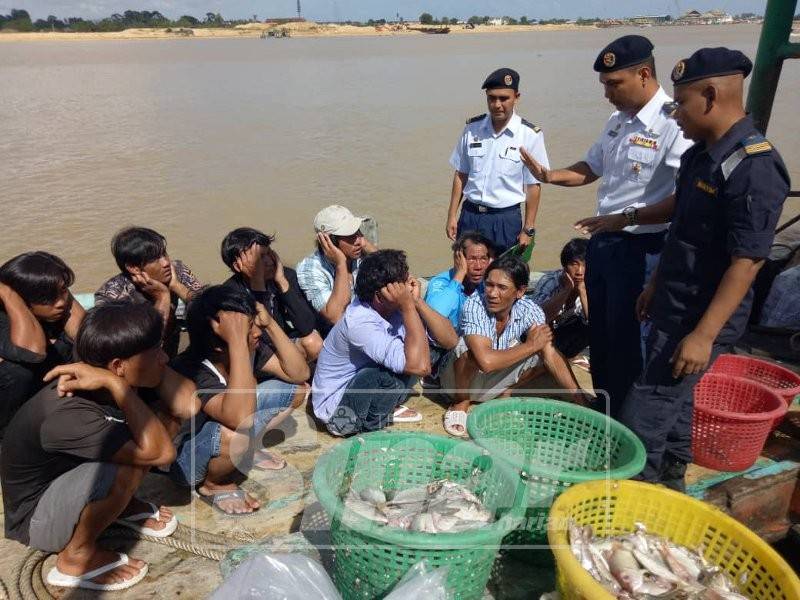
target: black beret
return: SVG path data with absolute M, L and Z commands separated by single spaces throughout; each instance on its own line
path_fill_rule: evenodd
M 749 75 L 753 66 L 749 58 L 739 51 L 721 47 L 714 48 L 703 48 L 695 52 L 689 57 L 678 62 L 673 69 L 671 78 L 675 86 L 711 77 L 741 74 L 745 77 Z
M 500 68 L 491 73 L 486 79 L 482 85 L 482 89 L 510 88 L 517 92 L 518 90 L 520 76 L 515 70 L 508 68 Z
M 626 35 L 611 42 L 599 53 L 593 67 L 596 72 L 611 72 L 643 63 L 652 56 L 653 44 L 645 37 L 638 35 Z

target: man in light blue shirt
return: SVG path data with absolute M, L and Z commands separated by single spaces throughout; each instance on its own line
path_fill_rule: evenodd
M 428 335 L 442 348 L 449 350 L 456 345 L 458 338 L 450 322 L 428 306 L 419 296 L 419 283 L 409 276 L 405 254 L 397 250 L 381 250 L 369 255 L 362 261 L 355 289 L 355 298 L 324 341 L 312 385 L 312 402 L 315 416 L 325 424 L 330 433 L 341 436 L 380 429 L 394 421 L 412 422 L 421 420 L 421 416 L 401 403 L 409 396 L 413 377 L 429 375 L 431 368 Z
M 454 264 L 453 268 L 438 274 L 428 284 L 425 300 L 430 307 L 440 314 L 448 318 L 458 332 L 461 309 L 467 299 L 477 292 L 483 292 L 483 280 L 486 269 L 495 255 L 491 241 L 477 231 L 467 231 L 462 234 L 452 246 Z
M 657 81 L 652 42 L 643 36 L 627 35 L 612 42 L 599 53 L 594 65 L 607 98 L 616 109 L 583 160 L 563 169 L 551 170 L 527 152 L 522 152 L 523 161 L 539 181 L 569 187 L 590 184 L 599 179 L 596 216 L 578 221 L 575 228 L 592 235 L 587 252 L 586 288 L 591 309 L 589 328 L 592 378 L 595 389 L 608 392 L 610 415 L 616 415 L 629 389 L 643 367 L 643 330 L 635 315 L 635 303 L 658 259 L 674 206 L 675 178 L 683 152 L 691 146 L 674 120 L 669 117 L 671 99 Z

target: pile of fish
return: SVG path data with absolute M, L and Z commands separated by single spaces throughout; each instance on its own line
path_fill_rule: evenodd
M 431 533 L 454 533 L 478 528 L 494 521 L 492 513 L 485 508 L 479 498 L 463 485 L 446 480 L 437 480 L 427 484 L 393 492 L 385 492 L 377 488 L 366 488 L 357 493 L 351 489 L 344 499 L 343 523 L 352 523 L 351 515 L 356 515 L 386 526 L 411 531 Z
M 579 526 L 572 521 L 569 525 L 570 546 L 573 553 L 587 571 L 616 598 L 630 600 L 748 600 L 738 592 L 732 579 L 717 566 L 711 564 L 703 557 L 702 548 L 696 552 L 675 544 L 664 538 L 648 534 L 644 525 L 637 523 L 632 534 L 603 538 L 595 537 L 591 526 Z

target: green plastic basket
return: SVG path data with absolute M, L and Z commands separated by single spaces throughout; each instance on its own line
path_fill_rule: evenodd
M 376 432 L 349 439 L 333 448 L 319 459 L 313 473 L 313 488 L 321 504 L 331 518 L 331 537 L 335 552 L 334 581 L 344 599 L 381 598 L 389 592 L 415 563 L 424 560 L 432 567 L 449 566 L 448 586 L 453 598 L 466 600 L 482 596 L 502 539 L 519 525 L 526 502 L 527 487 L 520 484 L 518 475 L 508 465 L 489 456 L 487 452 L 473 443 L 446 437 L 412 432 Z M 433 534 L 407 531 L 383 526 L 357 516 L 342 523 L 343 497 L 350 488 L 357 492 L 367 487 L 379 487 L 385 491 L 401 490 L 424 484 L 439 478 L 466 484 L 498 518 L 494 523 L 471 531 Z
M 639 473 L 645 465 L 646 454 L 644 446 L 634 433 L 618 422 L 597 411 L 560 401 L 537 398 L 511 398 L 486 402 L 473 409 L 469 414 L 467 428 L 472 439 L 494 456 L 507 462 L 529 486 L 527 509 L 524 521 L 504 542 L 510 545 L 536 545 L 546 543 L 547 523 L 550 507 L 556 497 L 572 484 L 601 479 L 627 479 Z

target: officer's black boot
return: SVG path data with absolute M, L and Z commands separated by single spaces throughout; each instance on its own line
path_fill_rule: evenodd
M 686 493 L 685 475 L 687 468 L 686 463 L 673 459 L 667 459 L 662 467 L 660 481 L 664 485 L 669 488 L 682 493 Z

